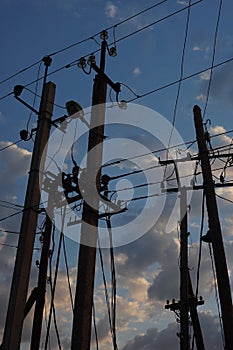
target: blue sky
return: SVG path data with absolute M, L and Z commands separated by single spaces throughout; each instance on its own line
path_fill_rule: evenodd
M 168 0 L 144 13 L 115 27 L 117 57 L 106 57 L 106 72 L 113 81 L 124 83 L 119 99 L 130 100 L 154 90 L 159 90 L 133 102 L 158 112 L 170 123 L 174 118 L 174 109 L 179 84 L 174 83 L 182 77 L 194 76 L 181 83 L 174 125 L 184 142 L 195 140 L 195 135 L 192 110 L 197 103 L 204 111 L 214 54 L 214 64 L 220 64 L 213 71 L 205 118 L 212 120 L 208 126 L 211 136 L 233 129 L 232 106 L 232 94 L 233 62 L 222 63 L 233 57 L 232 1 L 223 0 L 217 34 L 216 28 L 221 0 L 203 0 L 190 8 L 187 36 L 182 66 L 182 59 L 188 10 L 184 10 L 190 2 L 181 0 Z M 52 0 L 30 1 L 2 0 L 0 6 L 1 51 L 0 83 L 0 149 L 19 139 L 19 131 L 26 128 L 30 112 L 11 95 L 6 97 L 17 84 L 26 85 L 37 79 L 40 60 L 46 55 L 52 54 L 53 61 L 49 71 L 52 75 L 48 78 L 56 84 L 54 119 L 66 113 L 64 107 L 67 100 L 76 100 L 85 108 L 90 107 L 94 72 L 87 76 L 76 65 L 79 58 L 99 49 L 100 39 L 98 33 L 159 2 L 154 0 L 107 1 L 103 0 Z M 179 238 L 178 231 L 179 212 L 173 212 L 173 231 L 169 234 L 164 234 L 172 199 L 154 228 L 133 243 L 115 249 L 117 276 L 117 334 L 119 349 L 126 350 L 179 349 L 179 343 L 176 333 L 179 327 L 172 313 L 163 309 L 166 299 L 179 298 Z M 1 196 L 0 219 L 15 212 L 11 203 L 23 205 L 33 141 L 29 140 L 0 151 L 1 164 L 0 177 Z M 207 246 L 203 246 L 200 286 L 200 291 L 206 302 L 199 310 L 207 349 L 223 349 L 220 334 L 210 257 Z M 62 259 L 58 283 L 56 301 L 60 334 L 64 350 L 69 348 L 71 321 L 71 311 L 64 264 Z M 98 333 L 102 350 L 112 349 L 99 258 L 97 259 L 95 301 Z M 189 223 L 191 234 L 189 245 L 190 267 L 194 285 L 196 276 L 202 193 L 197 192 L 192 195 Z M 0 331 L 2 335 L 16 248 L 0 246 L 1 292 L 0 302 L 3 310 L 0 316 Z M 231 255 L 232 244 L 231 219 L 232 204 L 224 200 L 218 200 L 230 272 L 233 266 Z M 148 133 L 140 134 L 140 129 L 121 131 L 116 128 L 109 128 L 110 139 L 122 137 L 135 140 L 151 150 L 161 146 Z M 16 246 L 18 236 L 5 231 L 19 231 L 21 217 L 17 215 L 1 222 L 0 243 Z M 67 238 L 67 247 L 73 292 L 75 284 L 78 245 Z M 34 91 L 40 96 L 42 87 L 40 80 L 37 87 L 35 83 L 27 86 L 31 91 L 23 90 L 22 98 L 32 105 L 34 101 Z M 213 148 L 230 145 L 232 133 L 213 138 L 212 143 Z M 22 349 L 27 349 L 30 341 L 31 314 L 25 323 Z M 142 173 L 121 184 L 122 188 L 144 183 L 145 177 Z M 110 176 L 134 169 L 134 164 L 128 163 L 109 171 Z M 35 287 L 37 272 L 35 262 L 39 257 L 39 252 L 34 253 L 30 288 Z M 219 160 L 214 165 L 217 183 L 225 163 Z M 218 194 L 232 200 L 232 188 L 218 190 Z M 109 251 L 104 251 L 105 269 L 109 271 Z M 51 349 L 58 349 L 55 335 L 52 329 Z M 142 159 L 147 168 L 155 160 L 149 156 Z M 36 62 L 35 66 L 6 81 L 11 76 Z M 140 209 L 141 202 L 132 205 L 130 215 Z M 186 156 L 185 145 L 184 152 L 178 148 L 172 156 Z M 91 38 L 83 43 L 60 52 L 60 50 L 80 41 Z M 36 115 L 31 115 L 29 129 L 35 127 Z M 114 30 L 109 28 L 109 44 L 114 41 Z M 233 173 L 230 167 L 226 173 L 226 180 L 231 181 Z M 133 193 L 137 197 L 144 194 L 144 190 L 139 189 Z M 195 144 L 188 150 L 193 154 L 198 152 Z M 145 117 L 145 127 L 153 129 L 157 126 L 147 125 L 148 121 Z M 36 97 L 35 108 L 39 108 L 40 97 Z M 124 40 L 119 39 L 139 30 Z M 168 143 L 171 130 L 166 130 Z M 98 65 L 100 53 L 95 53 Z M 43 76 L 43 64 L 38 75 Z M 40 247 L 38 237 L 34 246 Z M 200 176 L 196 179 L 200 185 L 202 181 Z M 93 339 L 92 350 L 97 349 Z M 208 229 L 207 217 L 204 228 Z M 165 157 L 164 153 L 154 155 Z M 47 307 L 50 303 L 48 292 Z M 115 103 L 115 96 L 112 92 L 112 98 Z M 107 101 L 111 102 L 108 92 Z M 180 10 L 176 15 L 168 16 Z

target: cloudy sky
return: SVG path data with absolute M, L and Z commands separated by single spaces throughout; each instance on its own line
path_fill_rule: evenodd
M 78 59 L 95 52 L 97 65 L 99 61 L 100 38 L 98 33 L 107 28 L 109 48 L 116 45 L 117 57 L 106 56 L 106 73 L 113 81 L 123 83 L 119 100 L 133 101 L 136 105 L 129 108 L 125 115 L 117 114 L 113 108 L 106 114 L 106 145 L 104 151 L 105 160 L 129 159 L 114 166 L 104 168 L 104 173 L 110 176 L 116 176 L 139 169 L 153 168 L 133 176 L 120 177 L 111 183 L 112 201 L 122 200 L 128 203 L 128 211 L 113 218 L 113 228 L 128 223 L 122 234 L 129 241 L 115 248 L 116 281 L 117 289 L 117 312 L 116 317 L 118 349 L 125 350 L 179 349 L 179 325 L 175 314 L 165 309 L 166 299 L 179 299 L 179 250 L 180 246 L 179 201 L 177 194 L 155 197 L 148 204 L 145 199 L 130 202 L 130 199 L 151 194 L 161 195 L 160 182 L 167 179 L 165 186 L 176 186 L 173 169 L 168 167 L 164 177 L 164 170 L 158 167 L 158 157 L 164 158 L 167 152 L 155 152 L 169 145 L 185 144 L 173 148 L 169 156 L 184 157 L 188 153 L 197 154 L 196 140 L 193 118 L 193 105 L 198 104 L 205 113 L 205 119 L 211 138 L 211 148 L 231 153 L 233 121 L 232 115 L 233 43 L 232 15 L 233 5 L 231 1 L 209 0 L 194 1 L 169 0 L 165 1 L 119 0 L 44 0 L 33 2 L 26 0 L 2 0 L 0 6 L 1 39 L 0 96 L 0 190 L 0 274 L 1 288 L 0 339 L 2 338 L 23 206 L 33 144 L 33 138 L 26 142 L 20 141 L 19 130 L 35 128 L 37 117 L 13 97 L 13 88 L 17 83 L 27 87 L 20 96 L 38 110 L 42 86 L 41 81 L 33 82 L 43 75 L 44 68 L 41 59 L 48 54 L 52 57 L 49 80 L 56 84 L 56 92 L 53 119 L 65 114 L 65 103 L 70 100 L 77 100 L 85 110 L 90 107 L 94 72 L 87 76 L 77 65 Z M 199 293 L 205 299 L 205 304 L 198 308 L 206 350 L 224 349 L 209 244 L 203 244 L 200 270 Z M 64 252 L 62 251 L 55 298 L 55 302 L 58 328 L 63 349 L 69 349 L 72 323 L 72 309 L 64 260 Z M 100 349 L 105 350 L 113 349 L 99 252 L 96 266 L 95 303 L 96 326 Z M 202 191 L 195 191 L 189 197 L 189 266 L 194 290 L 196 289 L 201 215 Z M 219 210 L 230 276 L 233 266 L 232 253 L 232 187 L 217 189 Z M 72 293 L 74 298 L 79 244 L 65 236 Z M 231 182 L 233 174 L 231 169 L 232 159 L 216 159 L 212 164 L 214 179 L 218 184 L 221 173 L 227 182 Z M 78 164 L 85 155 L 88 128 L 82 122 L 77 134 L 77 141 L 74 153 Z M 61 165 L 67 172 L 71 171 L 70 150 L 64 147 L 64 135 L 58 130 L 58 145 L 53 143 L 51 157 L 56 153 L 56 147 L 67 155 Z M 38 270 L 36 263 L 40 256 L 41 245 L 38 234 L 35 241 L 29 292 L 36 286 Z M 29 349 L 33 311 L 25 321 L 21 349 Z M 191 163 L 179 168 L 182 184 L 188 184 L 193 177 L 196 163 Z M 111 294 L 109 249 L 101 249 L 109 294 Z M 45 338 L 46 322 L 50 305 L 50 294 L 48 287 L 42 337 L 42 350 Z M 52 321 L 50 344 L 52 350 L 59 349 Z M 115 93 L 108 88 L 107 101 L 110 106 L 116 102 Z M 196 183 L 202 185 L 201 169 L 198 163 L 196 170 Z M 53 269 L 56 261 L 57 243 L 60 232 L 56 228 Z M 205 209 L 203 234 L 208 230 L 208 217 Z M 97 349 L 93 331 L 91 350 Z M 40 216 L 38 223 L 40 233 L 44 217 Z M 131 188 L 148 182 L 146 187 Z M 139 160 L 132 157 L 147 154 Z M 67 221 L 74 215 L 69 211 Z M 80 217 L 79 207 L 74 212 Z M 140 224 L 134 220 L 140 215 Z M 141 226 L 148 224 L 146 231 Z M 59 221 L 60 212 L 55 219 Z

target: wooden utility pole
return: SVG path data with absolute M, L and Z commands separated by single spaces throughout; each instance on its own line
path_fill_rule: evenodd
M 223 327 L 225 339 L 225 350 L 233 350 L 233 320 L 232 303 L 231 290 L 227 266 L 219 217 L 212 175 L 205 135 L 203 125 L 201 110 L 198 106 L 194 106 L 193 113 L 194 111 L 194 119 L 198 145 L 203 177 L 203 183 L 209 220 L 209 228 L 210 238 L 213 249 L 214 260 L 216 271 L 219 296 L 221 308 Z
M 197 305 L 200 305 L 204 303 L 202 300 L 198 301 L 196 296 L 194 295 L 189 271 L 188 264 L 188 238 L 189 234 L 188 229 L 188 220 L 187 211 L 188 207 L 187 202 L 187 194 L 188 188 L 184 187 L 180 187 L 180 216 L 181 220 L 180 225 L 181 232 L 180 237 L 180 300 L 180 347 L 181 350 L 189 350 L 190 348 L 189 318 L 189 312 L 191 317 L 196 345 L 197 350 L 205 350 L 204 345 L 203 338 L 198 315 L 197 310 Z
M 169 303 L 164 307 L 173 311 L 179 310 L 180 314 L 180 350 L 189 350 L 190 348 L 189 316 L 189 312 L 192 321 L 197 350 L 205 350 L 201 328 L 197 311 L 197 306 L 205 303 L 201 298 L 198 302 L 197 297 L 194 295 L 189 271 L 188 264 L 188 215 L 187 211 L 188 207 L 187 202 L 187 191 L 194 189 L 191 187 L 181 187 L 180 177 L 178 172 L 177 163 L 176 165 L 177 160 L 167 160 L 165 161 L 160 161 L 161 164 L 166 164 L 173 163 L 174 165 L 178 187 L 164 190 L 162 191 L 173 192 L 180 192 L 180 263 L 180 301 Z
M 39 178 L 41 169 L 43 172 L 43 164 L 41 164 L 42 156 L 43 151 L 46 149 L 50 130 L 50 122 L 52 114 L 55 92 L 55 85 L 51 82 L 47 83 L 45 82 L 48 66 L 45 62 L 46 66 L 42 97 L 38 119 L 38 123 L 30 169 L 28 182 L 22 219 L 17 252 L 11 288 L 2 346 L 2 350 L 17 350 L 20 348 L 26 300 L 30 275 L 32 256 L 34 244 L 40 199 Z
M 181 217 L 180 227 L 181 231 L 180 236 L 180 350 L 190 350 L 189 321 L 189 295 L 188 291 L 189 285 L 188 275 L 189 277 L 188 260 L 188 240 L 187 217 L 187 191 L 185 187 L 180 187 L 180 219 Z
M 81 232 L 81 241 L 79 253 L 77 279 L 75 300 L 74 305 L 74 311 L 71 348 L 73 350 L 90 350 L 92 318 L 92 313 L 94 286 L 94 282 L 96 258 L 96 249 L 98 233 L 98 225 L 99 213 L 97 209 L 99 205 L 99 198 L 94 195 L 91 199 L 91 203 L 84 202 L 83 208 Z M 92 108 L 87 159 L 87 177 L 92 186 L 96 186 L 98 192 L 100 181 L 100 169 L 102 165 L 102 144 L 104 137 L 105 107 L 107 82 L 103 74 L 105 65 L 106 42 L 104 38 L 101 45 L 101 53 L 100 68 L 101 74 L 97 74 L 94 81 L 92 101 Z

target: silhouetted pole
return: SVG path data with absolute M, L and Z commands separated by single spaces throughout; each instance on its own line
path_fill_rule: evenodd
M 227 266 L 223 242 L 221 229 L 218 212 L 213 180 L 206 142 L 202 119 L 201 110 L 198 106 L 194 106 L 194 119 L 198 145 L 203 177 L 203 183 L 209 221 L 210 240 L 212 244 L 217 280 L 218 289 L 221 308 L 223 325 L 225 340 L 225 350 L 233 350 L 233 320 L 232 303 L 231 290 Z
M 180 187 L 180 219 L 181 217 L 180 226 L 181 231 L 180 238 L 180 350 L 190 350 L 189 321 L 189 295 L 188 291 L 189 285 L 188 276 L 189 278 L 188 259 L 188 245 L 187 212 L 187 191 L 185 187 Z
M 92 313 L 94 286 L 94 282 L 96 258 L 96 248 L 98 233 L 98 210 L 92 208 L 98 208 L 99 204 L 99 198 L 93 195 L 89 206 L 84 200 L 82 219 L 81 234 L 81 241 L 79 253 L 77 279 L 75 300 L 74 305 L 74 312 L 71 347 L 72 350 L 89 350 L 90 348 L 92 321 Z M 96 127 L 94 131 L 90 131 L 89 138 L 87 161 L 87 177 L 91 183 L 95 183 L 98 191 L 100 181 L 100 174 L 99 170 L 102 165 L 102 148 L 101 143 L 103 142 L 104 134 L 105 109 L 106 95 L 106 89 L 107 85 L 106 80 L 101 74 L 97 74 L 94 81 L 92 103 L 92 108 L 90 128 Z M 100 70 L 104 73 L 105 63 L 106 41 L 102 40 L 101 51 Z M 89 246 L 82 244 L 83 240 L 87 242 L 89 238 Z M 94 151 L 90 152 L 98 144 Z M 96 123 L 100 126 L 95 127 Z M 97 178 L 94 177 L 98 174 Z
M 24 311 L 26 303 L 31 266 L 32 256 L 34 244 L 40 199 L 39 178 L 41 169 L 43 172 L 43 164 L 41 164 L 42 154 L 47 145 L 50 129 L 50 122 L 52 114 L 55 91 L 55 85 L 51 82 L 44 84 L 39 114 L 38 119 L 38 123 L 33 152 L 32 157 L 23 213 L 14 270 L 9 301 L 6 321 L 3 340 L 2 349 L 7 350 L 18 350 L 20 346 L 24 316 Z M 45 67 L 47 71 L 48 66 Z

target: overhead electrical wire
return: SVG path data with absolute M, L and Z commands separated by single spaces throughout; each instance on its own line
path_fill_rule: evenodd
M 12 217 L 20 214 L 23 213 L 24 209 L 20 211 L 9 215 L 5 217 L 1 218 L 0 217 L 0 222 L 4 221 L 10 218 L 12 218 Z
M 14 207 L 21 208 L 23 208 L 23 205 L 22 205 L 15 203 L 4 200 L 1 200 L 0 198 L 0 202 L 3 203 L 10 205 Z
M 68 286 L 70 298 L 71 303 L 72 313 L 74 310 L 74 305 L 72 292 L 70 280 L 70 275 L 69 271 L 68 260 L 66 248 L 65 239 L 64 234 L 62 240 L 62 241 L 64 257 L 65 264 L 67 277 Z
M 116 161 L 105 163 L 107 164 L 102 165 L 102 169 L 103 168 L 110 166 L 116 165 L 126 161 L 133 160 L 139 158 L 156 153 L 160 153 L 166 151 L 167 149 L 167 147 L 166 147 L 159 149 L 150 151 L 150 152 L 139 155 L 134 156 L 127 158 L 122 159 Z M 195 139 L 194 141 L 190 141 L 174 145 L 169 147 L 169 150 L 182 146 L 190 144 L 194 144 L 196 141 Z
M 180 69 L 180 79 L 178 85 L 174 108 L 172 121 L 172 125 L 170 133 L 168 140 L 168 148 L 169 148 L 174 130 L 175 126 L 178 105 L 180 94 L 181 87 L 184 70 L 185 54 L 187 41 L 189 25 L 190 16 L 190 12 L 191 0 L 189 0 L 187 12 L 184 40 L 183 45 L 181 58 Z M 167 164 L 164 169 L 164 179 L 166 176 Z M 168 151 L 167 149 L 166 158 L 167 159 L 168 157 Z
M 210 92 L 212 80 L 214 63 L 215 59 L 216 49 L 218 32 L 219 30 L 219 26 L 221 14 L 222 8 L 222 0 L 220 0 L 219 5 L 217 20 L 216 25 L 214 37 L 214 41 L 213 48 L 212 58 L 210 70 L 210 75 L 208 83 L 206 99 L 203 114 L 203 120 L 205 117 L 209 99 Z
M 16 248 L 17 250 L 18 246 L 2 243 L 0 243 L 1 246 L 11 247 L 12 248 Z
M 185 29 L 184 40 L 183 44 L 181 60 L 180 67 L 180 77 L 178 85 L 177 93 L 175 102 L 173 115 L 172 124 L 172 128 L 169 137 L 168 142 L 168 146 L 169 148 L 170 144 L 174 129 L 176 120 L 177 113 L 177 109 L 179 100 L 180 93 L 182 80 L 184 72 L 184 70 L 185 54 L 187 41 L 189 25 L 190 17 L 191 0 L 189 0 L 188 6 L 187 9 L 187 15 Z
M 180 81 L 185 81 L 201 74 L 207 71 L 212 67 L 210 66 L 195 72 L 186 76 L 185 76 L 181 79 L 178 79 L 169 83 L 165 84 L 146 92 L 142 94 L 140 94 L 133 98 L 126 101 L 128 103 L 130 103 L 142 98 L 144 98 L 150 95 L 168 88 L 179 83 Z M 218 63 L 213 65 L 212 69 L 218 68 L 224 65 L 233 61 L 233 56 L 229 58 Z M 52 75 L 62 70 L 68 66 L 66 65 L 50 73 L 48 73 L 48 76 Z M 13 92 L 11 92 L 7 94 L 1 97 L 0 96 L 0 101 L 11 95 L 13 95 Z M 31 82 L 26 84 L 25 87 L 29 86 L 37 82 L 35 80 Z M 44 78 L 42 77 L 38 79 L 38 80 L 42 80 Z M 75 60 L 76 64 L 77 60 Z
M 41 61 L 38 68 L 37 77 L 37 81 L 35 87 L 34 97 L 32 105 L 33 110 L 34 109 L 37 95 L 38 85 L 39 81 L 38 81 L 41 69 L 42 61 Z M 29 130 L 29 124 L 31 120 L 32 116 L 34 112 L 31 110 L 29 114 L 28 121 L 27 120 L 26 129 L 28 133 Z
M 221 199 L 230 203 L 233 204 L 233 200 L 231 200 L 220 195 L 216 193 L 216 196 Z
M 41 60 L 38 61 L 24 68 L 8 77 L 0 81 L 0 84 L 2 84 L 19 75 L 20 75 L 20 74 L 25 72 L 31 68 L 32 68 L 41 62 Z
M 96 350 L 99 350 L 99 345 L 98 334 L 97 330 L 96 317 L 95 308 L 94 299 L 93 301 L 93 305 L 92 309 L 93 315 L 93 321 L 94 329 L 96 344 Z
M 105 28 L 106 31 L 113 29 L 133 19 L 142 14 L 147 12 L 164 3 L 168 1 L 169 0 L 164 0 L 157 3 L 155 4 L 142 10 L 127 18 L 109 27 Z M 58 54 L 68 50 L 81 44 L 94 39 L 96 36 L 100 35 L 102 31 L 100 31 L 95 34 L 71 44 L 64 47 L 47 55 L 48 56 L 54 56 Z M 38 61 L 26 67 L 6 78 L 0 81 L 0 84 L 2 84 L 17 76 L 35 66 L 41 62 L 41 60 Z
M 58 329 L 56 326 L 56 319 L 54 303 L 55 296 L 55 292 L 58 274 L 60 260 L 60 256 L 63 237 L 64 226 L 66 211 L 66 207 L 65 205 L 64 210 L 64 212 L 61 208 L 62 225 L 58 244 L 57 253 L 54 276 L 53 281 L 50 282 L 51 290 L 51 298 L 49 314 L 48 321 L 48 326 L 47 324 L 45 343 L 44 349 L 47 350 L 48 343 L 49 339 L 50 330 L 52 315 L 53 313 L 55 327 L 57 338 L 59 349 L 61 349 L 60 339 Z M 52 270 L 52 257 L 53 253 L 52 253 L 50 259 L 50 270 Z M 54 246 L 55 242 L 53 238 L 53 247 L 52 252 L 54 251 Z
M 149 28 L 150 27 L 155 25 L 182 12 L 186 10 L 189 6 L 187 6 L 179 10 L 175 11 L 168 15 L 167 15 L 160 19 L 155 21 L 132 32 L 120 38 L 115 40 L 115 43 L 117 43 L 127 39 L 132 36 Z M 64 69 L 72 67 L 74 65 L 76 65 L 78 60 L 77 59 L 65 65 L 64 65 L 49 73 L 48 74 L 47 76 L 50 76 Z M 37 80 L 41 80 L 44 78 L 42 77 L 39 78 L 25 85 L 26 87 L 36 83 Z M 12 92 L 0 97 L 0 101 L 13 94 L 13 92 Z M 199 0 L 190 5 L 190 7 L 194 6 L 206 0 Z M 98 49 L 82 57 L 87 57 L 91 54 L 92 54 L 96 53 L 100 51 L 100 49 Z
M 175 85 L 181 81 L 184 81 L 199 75 L 202 73 L 203 73 L 210 69 L 212 67 L 207 67 L 207 68 L 197 71 L 189 75 L 185 76 L 181 79 L 176 80 L 172 82 L 165 84 L 159 87 L 142 94 L 137 97 L 131 99 L 125 102 L 129 103 L 132 102 L 133 102 L 139 99 L 149 96 L 149 95 L 157 92 L 172 86 Z M 233 56 L 230 58 L 225 60 L 218 63 L 219 64 L 214 64 L 213 69 L 217 68 L 225 64 L 229 63 L 233 61 Z
M 223 347 L 223 349 L 226 349 L 225 344 L 224 338 L 223 325 L 222 318 L 220 310 L 220 303 L 218 294 L 217 281 L 216 269 L 215 268 L 213 256 L 211 244 L 210 243 L 208 244 L 209 248 L 209 253 L 211 260 L 211 264 L 213 276 L 213 280 L 215 293 L 215 297 L 218 313 L 219 322 L 220 326 L 220 330 Z
M 17 246 L 4 243 L 0 243 L 1 246 L 5 246 L 13 248 L 17 248 L 16 249 L 19 247 Z M 42 250 L 41 249 L 41 248 L 34 247 L 33 250 L 38 251 Z
M 0 149 L 0 151 L 2 151 L 6 149 L 15 145 L 16 145 L 22 141 L 22 139 L 19 140 L 14 142 L 13 142 L 8 145 L 3 147 L 3 148 Z
M 113 334 L 112 321 L 111 308 L 110 304 L 110 300 L 108 292 L 107 282 L 105 273 L 103 257 L 102 250 L 100 243 L 100 240 L 98 235 L 98 249 L 99 253 L 100 263 L 102 274 L 102 275 L 104 286 L 105 297 L 107 309 L 109 323 L 110 331 L 113 340 Z
M 106 219 L 107 227 L 109 235 L 110 254 L 111 270 L 111 277 L 112 291 L 111 300 L 112 326 L 112 334 L 113 346 L 114 350 L 118 349 L 116 337 L 116 278 L 115 265 L 114 252 L 112 236 L 112 228 L 110 216 L 109 215 Z

